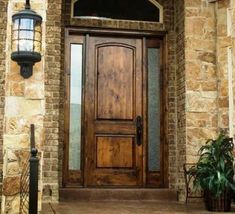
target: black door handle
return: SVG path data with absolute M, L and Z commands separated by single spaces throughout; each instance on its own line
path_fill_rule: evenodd
M 137 116 L 136 119 L 136 142 L 139 147 L 142 143 L 143 131 L 143 123 L 142 118 L 141 116 Z

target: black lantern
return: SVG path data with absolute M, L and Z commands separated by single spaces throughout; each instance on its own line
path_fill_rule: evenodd
M 41 46 L 42 30 L 41 26 L 42 22 L 42 17 L 32 10 L 30 8 L 30 4 L 29 0 L 26 0 L 25 10 L 23 10 L 13 15 L 12 20 L 13 24 L 12 33 L 12 50 L 11 59 L 17 62 L 20 66 L 20 73 L 24 78 L 28 78 L 32 75 L 33 69 L 33 65 L 41 60 Z

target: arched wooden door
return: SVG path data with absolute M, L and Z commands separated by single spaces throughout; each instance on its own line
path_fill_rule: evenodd
M 143 131 L 141 127 L 139 140 L 136 133 L 137 115 L 142 119 L 143 105 L 142 62 L 142 39 L 137 39 L 102 37 L 90 37 L 89 42 L 88 65 L 86 79 L 86 99 L 85 103 L 86 121 L 86 138 L 85 142 L 86 154 L 86 160 L 85 171 L 87 179 L 86 180 L 88 186 L 106 185 L 137 186 L 142 185 L 143 167 L 143 163 L 142 159 L 143 155 Z

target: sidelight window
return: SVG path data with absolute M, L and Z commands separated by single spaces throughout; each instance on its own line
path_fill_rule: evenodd
M 81 121 L 82 99 L 82 52 L 83 48 L 82 44 L 71 44 L 71 61 L 70 68 L 71 66 L 70 75 L 70 117 L 69 140 L 69 170 L 79 170 L 81 169 L 80 165 L 81 159 Z

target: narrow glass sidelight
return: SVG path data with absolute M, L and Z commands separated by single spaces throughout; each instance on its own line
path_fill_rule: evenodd
M 160 171 L 160 50 L 157 48 L 148 48 L 148 170 L 151 171 Z
M 81 166 L 80 167 L 81 159 L 81 120 L 82 98 L 82 68 L 83 70 L 82 63 L 82 56 L 83 48 L 82 44 L 71 44 L 71 60 L 70 69 L 71 67 L 70 74 L 70 117 L 69 140 L 69 170 L 80 170 Z

